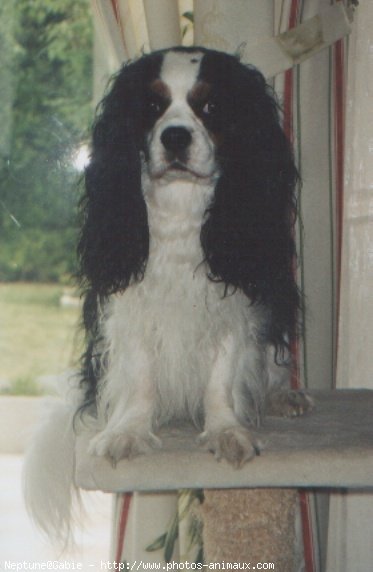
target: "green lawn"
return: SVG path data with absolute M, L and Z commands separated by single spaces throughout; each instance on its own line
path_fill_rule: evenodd
M 56 285 L 12 283 L 0 285 L 0 385 L 10 381 L 13 392 L 18 393 L 36 392 L 35 380 L 39 377 L 45 375 L 57 375 L 71 368 L 76 364 L 81 348 L 79 342 L 80 338 L 78 334 L 79 308 L 61 307 L 60 300 L 64 287 Z

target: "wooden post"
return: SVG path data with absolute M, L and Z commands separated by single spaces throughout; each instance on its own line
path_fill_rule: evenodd
M 202 507 L 204 555 L 205 563 L 229 562 L 234 563 L 250 563 L 252 569 L 258 563 L 273 563 L 276 572 L 289 572 L 293 569 L 295 555 L 295 512 L 298 500 L 298 493 L 296 489 L 227 489 L 205 490 L 205 500 Z

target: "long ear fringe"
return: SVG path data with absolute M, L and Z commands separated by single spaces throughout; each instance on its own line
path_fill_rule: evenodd
M 98 118 L 94 127 L 91 160 L 85 172 L 85 193 L 81 201 L 82 231 L 78 247 L 78 253 L 80 261 L 80 279 L 83 285 L 93 289 L 99 296 L 105 296 L 127 287 L 131 279 L 141 279 L 148 255 L 149 241 L 146 206 L 141 190 L 141 173 L 142 125 L 144 68 L 138 61 L 123 68 L 114 80 L 112 88 L 101 104 Z
M 122 148 L 120 153 L 116 150 L 115 157 L 106 150 L 94 150 L 91 162 L 85 173 L 86 192 L 81 202 L 81 209 L 83 216 L 83 225 L 78 250 L 81 266 L 80 276 L 82 283 L 90 285 L 99 295 L 104 296 L 127 287 L 132 277 L 136 279 L 141 278 L 147 258 L 149 241 L 146 208 L 141 192 L 140 159 L 130 145 L 130 135 L 124 131 L 123 136 L 128 142 Z
M 110 294 L 126 289 L 132 280 L 142 280 L 148 256 L 149 236 L 146 207 L 141 188 L 141 168 L 143 91 L 144 73 L 143 65 L 135 62 L 123 67 L 113 80 L 107 95 L 100 104 L 93 131 L 91 160 L 85 172 L 85 191 L 80 203 L 81 233 L 78 248 L 80 267 L 78 278 L 84 295 L 83 318 L 82 325 L 86 333 L 86 351 L 81 360 L 81 383 L 85 393 L 84 407 L 88 407 L 96 399 L 97 375 L 94 364 L 99 344 L 99 305 Z
M 295 258 L 294 225 L 296 217 L 296 189 L 299 178 L 294 162 L 290 145 L 280 125 L 277 103 L 260 73 L 238 63 L 231 73 L 229 100 L 229 109 L 225 110 L 226 132 L 220 155 L 222 175 L 216 187 L 215 196 L 201 233 L 201 241 L 212 278 L 243 290 L 252 303 L 261 302 L 268 308 L 268 340 L 280 349 L 288 347 L 297 330 L 297 317 L 300 306 L 300 297 L 294 276 Z

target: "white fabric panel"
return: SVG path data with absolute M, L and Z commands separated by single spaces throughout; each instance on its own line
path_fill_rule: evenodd
M 231 1 L 223 0 L 194 0 L 195 44 L 217 49 L 231 53 L 238 52 L 242 44 L 254 43 L 260 38 L 270 38 L 273 34 L 273 0 L 235 0 Z M 248 62 L 251 56 L 248 51 Z
M 135 58 L 140 55 L 144 51 L 149 51 L 149 43 L 147 27 L 144 12 L 143 2 L 138 0 L 118 0 L 116 5 L 118 10 L 119 21 L 117 20 L 111 0 L 91 0 L 98 39 L 101 45 L 101 51 L 105 52 L 106 66 L 110 73 L 115 72 L 126 60 Z
M 298 26 L 273 37 L 260 40 L 255 44 L 249 43 L 242 51 L 242 61 L 249 61 L 261 70 L 266 77 L 272 77 L 310 58 L 319 51 L 324 49 L 350 32 L 351 27 L 343 3 L 337 3 L 323 10 L 318 14 L 311 18 L 303 20 Z
M 330 170 L 329 123 L 329 52 L 324 50 L 299 66 L 299 94 L 300 112 L 298 119 L 297 133 L 300 139 L 295 141 L 295 147 L 299 149 L 299 163 L 303 182 L 300 205 L 303 228 L 304 249 L 302 259 L 306 313 L 306 322 L 303 358 L 306 382 L 310 388 L 325 389 L 331 386 L 333 373 L 332 369 L 334 316 L 333 307 L 334 303 L 333 280 L 333 256 L 331 238 L 333 219 L 332 204 L 330 198 L 330 184 L 331 174 Z M 330 0 L 321 0 L 314 2 L 305 3 L 303 19 L 311 18 L 328 4 Z
M 144 0 L 144 7 L 148 31 L 151 51 L 170 47 L 181 44 L 180 15 L 178 2 L 174 0 Z
M 241 59 L 258 67 L 266 77 L 272 77 L 311 57 L 315 53 L 333 43 L 339 38 L 344 36 L 350 29 L 350 24 L 342 2 L 331 6 L 324 3 L 321 11 L 309 19 L 304 18 L 302 23 L 296 28 L 290 31 L 286 30 L 279 37 L 276 32 L 273 36 L 273 4 L 267 0 L 260 2 L 253 0 L 249 4 L 244 0 L 235 0 L 229 3 L 217 0 L 195 0 L 195 37 L 196 43 L 209 47 L 213 47 L 230 52 L 240 52 Z M 278 22 L 280 12 L 278 2 L 275 6 L 276 12 L 276 19 Z
M 337 387 L 342 388 L 373 387 L 372 337 L 373 322 L 373 94 L 373 4 L 366 0 L 361 2 L 357 11 L 354 32 L 350 38 L 348 70 L 346 156 L 343 247 L 341 287 L 341 311 L 337 371 Z M 373 494 L 348 493 L 344 495 L 333 495 L 331 500 L 328 551 L 327 572 L 365 572 L 372 569 L 373 555 Z
M 150 50 L 149 43 L 148 30 L 144 10 L 144 6 L 142 0 L 125 0 L 128 2 L 130 11 L 133 29 L 134 34 L 136 39 L 136 51 L 133 55 L 137 57 L 144 52 L 148 52 Z M 122 15 L 122 9 L 121 12 Z
M 305 322 L 305 335 L 299 358 L 302 381 L 312 389 L 329 389 L 332 382 L 333 363 L 334 297 L 332 276 L 334 269 L 332 241 L 333 202 L 330 198 L 331 170 L 329 123 L 329 52 L 325 49 L 303 63 L 295 69 L 294 89 L 295 105 L 293 110 L 294 124 L 294 149 L 303 183 L 299 205 L 300 211 L 298 238 L 302 232 L 303 251 L 298 239 L 299 273 L 299 282 L 305 294 L 306 315 Z M 302 19 L 311 19 L 328 5 L 328 0 L 314 0 L 304 4 Z M 289 15 L 288 11 L 276 4 L 276 32 L 280 33 L 286 28 Z M 283 96 L 283 78 L 280 74 L 275 81 L 275 86 L 281 102 Z
M 178 510 L 178 498 L 176 492 L 164 493 L 160 494 L 154 493 L 134 493 L 131 502 L 122 556 L 130 564 L 140 560 L 144 563 L 155 563 L 164 564 L 164 555 L 162 549 L 154 551 L 147 551 L 146 548 L 153 544 L 165 531 L 167 531 Z M 179 555 L 179 547 L 176 541 L 173 556 L 174 561 L 178 561 Z M 113 561 L 115 556 L 115 551 L 112 555 Z M 121 502 L 116 505 L 121 507 Z
M 333 304 L 332 278 L 333 266 L 331 247 L 331 231 L 332 217 L 329 190 L 330 181 L 328 80 L 329 64 L 329 53 L 323 52 L 303 64 L 300 70 L 300 102 L 308 102 L 301 106 L 300 126 L 301 130 L 301 174 L 303 182 L 301 193 L 301 214 L 303 226 L 304 247 L 302 264 L 303 268 L 305 301 L 306 305 L 305 351 L 304 358 L 305 373 L 308 386 L 312 388 L 325 389 L 331 387 L 332 376 Z
M 331 495 L 328 547 L 328 552 L 326 572 L 366 572 L 372 570 L 373 546 L 373 533 L 372 529 L 373 515 L 373 497 L 371 493 L 361 493 L 349 492 L 344 495 L 335 493 Z
M 294 133 L 294 150 L 303 183 L 299 205 L 302 217 L 298 219 L 297 234 L 297 246 L 299 266 L 298 277 L 301 288 L 305 291 L 307 308 L 304 340 L 299 343 L 299 367 L 301 383 L 317 388 L 323 389 L 330 388 L 332 371 L 332 349 L 333 313 L 331 304 L 333 303 L 332 278 L 331 226 L 332 222 L 330 199 L 330 177 L 329 166 L 330 156 L 328 119 L 329 121 L 329 53 L 325 50 L 298 66 L 293 70 L 293 84 L 294 96 L 293 111 Z M 306 498 L 308 509 L 308 518 L 312 532 L 304 542 L 312 546 L 314 570 L 321 570 L 325 560 L 328 516 L 328 499 L 309 494 Z M 290 2 L 275 0 L 275 23 L 274 34 L 279 34 L 287 30 L 290 14 Z M 301 4 L 300 20 L 314 18 L 325 6 L 326 2 L 312 1 Z M 284 93 L 284 74 L 275 77 L 275 88 L 282 102 Z M 312 563 L 308 561 L 306 569 L 311 569 Z
M 96 29 L 105 51 L 108 67 L 111 72 L 115 71 L 129 56 L 125 49 L 119 26 L 118 25 L 111 4 L 108 0 L 91 0 Z
M 347 115 L 345 190 L 344 219 L 344 250 L 342 262 L 342 277 L 340 338 L 338 360 L 338 387 L 360 387 L 373 388 L 372 348 L 373 310 L 373 4 L 366 1 L 359 7 L 354 35 L 351 37 L 348 70 Z
M 131 8 L 131 0 L 121 0 L 118 3 L 119 15 L 120 19 L 119 23 L 119 27 L 121 34 L 122 41 L 125 47 L 127 53 L 130 59 L 134 58 L 138 52 L 138 47 L 136 38 L 136 34 Z

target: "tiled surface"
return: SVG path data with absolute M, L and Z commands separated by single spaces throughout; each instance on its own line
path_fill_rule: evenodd
M 109 557 L 111 514 L 111 496 L 103 493 L 85 493 L 84 497 L 87 508 L 88 518 L 85 524 L 85 530 L 76 534 L 77 546 L 75 550 L 60 554 L 37 531 L 30 520 L 23 505 L 21 486 L 22 455 L 0 455 L 0 571 L 6 569 L 5 564 L 9 561 L 14 563 L 25 562 L 29 563 L 56 560 L 60 562 L 73 562 L 82 564 L 81 570 L 88 571 L 101 570 L 101 561 L 107 561 Z

